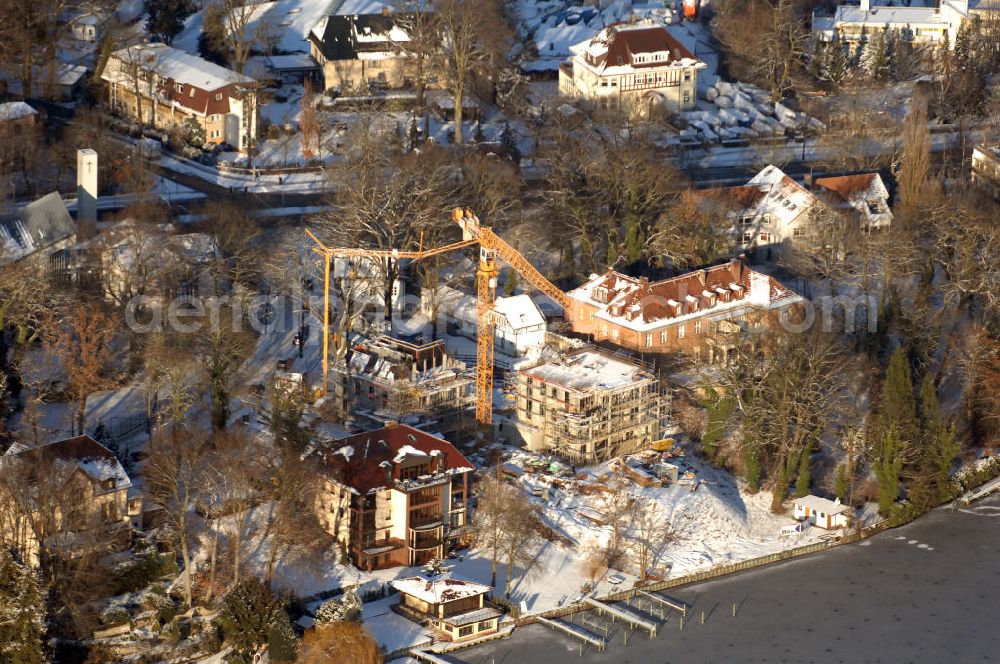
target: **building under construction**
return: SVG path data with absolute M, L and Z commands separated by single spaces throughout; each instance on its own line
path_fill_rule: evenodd
M 573 464 L 588 465 L 642 449 L 661 437 L 669 408 L 669 400 L 661 391 L 659 381 L 649 369 L 631 359 L 589 347 L 518 372 L 515 379 L 516 393 L 517 435 L 529 450 L 554 454 Z
M 387 336 L 355 343 L 342 361 L 332 363 L 330 369 L 330 385 L 331 395 L 343 412 L 362 420 L 358 423 L 365 428 L 380 427 L 388 421 L 404 422 L 430 432 L 440 434 L 451 440 L 461 440 L 464 435 L 474 430 L 475 422 L 471 414 L 475 401 L 475 373 L 463 363 L 449 356 L 442 340 L 419 345 Z

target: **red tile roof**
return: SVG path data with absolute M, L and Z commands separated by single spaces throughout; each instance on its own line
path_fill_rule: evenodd
M 444 454 L 445 470 L 456 472 L 470 472 L 473 465 L 449 442 L 407 425 L 397 424 L 380 429 L 357 434 L 331 442 L 316 451 L 315 456 L 322 471 L 332 479 L 349 487 L 360 494 L 367 494 L 388 487 L 386 468 L 391 467 L 393 481 L 399 478 L 398 468 L 394 460 L 406 447 L 427 454 L 433 465 L 435 457 Z
M 622 23 L 613 24 L 600 33 L 594 39 L 607 39 L 608 47 L 605 57 L 595 59 L 598 65 L 614 66 L 620 63 L 629 64 L 634 67 L 659 67 L 674 61 L 684 59 L 698 59 L 663 27 L 633 28 Z M 668 51 L 672 55 L 668 61 L 638 63 L 633 60 L 633 55 Z
M 832 177 L 818 178 L 815 181 L 815 185 L 838 195 L 846 201 L 852 200 L 853 196 L 859 193 L 870 191 L 875 179 L 880 176 L 876 173 L 862 174 Z

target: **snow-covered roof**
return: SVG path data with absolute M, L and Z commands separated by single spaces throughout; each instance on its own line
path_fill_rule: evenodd
M 449 442 L 404 424 L 396 424 L 372 431 L 358 434 L 330 442 L 315 449 L 310 454 L 317 464 L 320 472 L 327 474 L 331 480 L 346 487 L 352 492 L 363 495 L 394 487 L 399 478 L 396 466 L 402 463 L 409 457 L 424 457 L 430 464 L 428 471 L 434 480 L 446 479 L 451 476 L 473 471 L 471 463 Z
M 783 223 L 788 224 L 813 207 L 818 201 L 814 195 L 787 175 L 778 166 L 770 165 L 763 169 L 748 182 L 748 187 L 758 187 L 766 196 L 758 202 L 761 212 L 768 212 L 775 218 Z
M 491 590 L 490 586 L 474 582 L 447 577 L 432 580 L 422 576 L 415 576 L 395 580 L 390 582 L 393 588 L 400 592 L 411 596 L 422 601 L 435 605 L 486 594 Z
M 592 68 L 600 75 L 618 75 L 664 67 L 679 68 L 691 67 L 702 68 L 706 65 L 696 57 L 662 25 L 644 21 L 632 24 L 616 23 L 603 29 L 590 39 L 571 47 L 569 51 L 578 56 L 576 63 Z
M 595 319 L 607 321 L 638 332 L 649 332 L 682 321 L 708 316 L 718 320 L 740 313 L 750 307 L 773 309 L 784 307 L 802 299 L 769 275 L 753 271 L 735 259 L 730 262 L 651 283 L 643 279 L 635 279 L 610 270 L 603 275 L 592 275 L 587 282 L 567 294 L 573 300 L 598 309 L 593 315 Z
M 112 57 L 121 63 L 123 67 L 113 69 L 109 66 L 101 76 L 104 80 L 128 84 L 128 74 L 124 70 L 126 65 L 137 62 L 143 70 L 154 72 L 161 78 L 209 92 L 215 91 L 230 85 L 241 83 L 252 83 L 253 79 L 176 48 L 160 43 L 129 46 L 113 53 Z
M 94 488 L 96 494 L 112 490 L 128 489 L 132 486 L 130 478 L 117 458 L 111 451 L 88 436 L 82 435 L 30 448 L 21 446 L 11 447 L 5 455 L 6 459 L 24 460 L 37 464 L 40 458 L 67 469 L 78 469 L 88 476 L 92 481 L 100 485 Z M 103 485 L 113 480 L 113 484 L 110 488 Z
M 900 7 L 872 6 L 867 12 L 857 5 L 841 5 L 837 7 L 834 19 L 836 24 L 862 24 L 883 28 L 887 25 L 895 26 L 932 25 L 947 27 L 951 25 L 952 21 L 949 16 L 945 16 L 934 7 Z
M 793 499 L 796 506 L 806 507 L 812 510 L 821 512 L 825 514 L 835 515 L 846 512 L 850 509 L 848 505 L 842 504 L 839 500 L 833 501 L 810 494 L 806 496 Z
M 14 262 L 72 236 L 75 232 L 75 225 L 67 209 L 58 192 L 53 192 L 10 214 L 0 217 L 0 264 Z
M 530 296 L 526 294 L 522 294 L 514 296 L 497 298 L 494 305 L 495 314 L 503 317 L 514 331 L 522 330 L 528 328 L 545 325 L 545 318 Z
M 566 355 L 558 360 L 544 363 L 520 372 L 535 379 L 577 391 L 598 391 L 613 390 L 628 386 L 641 381 L 650 380 L 654 377 L 640 366 L 596 350 L 585 350 L 572 354 Z
M 14 102 L 0 103 L 0 122 L 5 121 L 11 121 L 32 116 L 37 115 L 37 111 L 33 107 L 22 101 L 16 101 Z

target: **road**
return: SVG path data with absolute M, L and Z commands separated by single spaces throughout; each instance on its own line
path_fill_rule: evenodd
M 694 604 L 682 632 L 676 614 L 671 615 L 653 640 L 641 632 L 630 633 L 628 646 L 623 645 L 621 628 L 613 625 L 610 644 L 603 655 L 592 649 L 580 657 L 577 643 L 540 625 L 516 630 L 511 637 L 449 655 L 452 661 L 474 664 L 552 664 L 556 662 L 596 662 L 621 664 L 744 663 L 920 663 L 963 664 L 1000 661 L 1000 556 L 1000 499 L 999 495 L 968 508 L 938 510 L 905 527 L 884 532 L 870 540 L 769 567 L 671 591 L 672 595 Z M 579 624 L 597 620 L 591 612 L 576 619 Z M 738 604 L 738 617 L 732 618 L 732 603 Z M 701 610 L 706 612 L 706 624 L 700 624 Z

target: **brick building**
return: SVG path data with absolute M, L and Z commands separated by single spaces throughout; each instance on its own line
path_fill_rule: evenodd
M 446 555 L 449 542 L 467 537 L 469 475 L 473 470 L 472 464 L 449 442 L 405 425 L 392 424 L 381 429 L 351 436 L 319 447 L 310 457 L 320 472 L 323 481 L 315 505 L 321 525 L 345 548 L 352 563 L 362 569 L 421 565 Z
M 737 258 L 726 263 L 656 282 L 631 277 L 609 270 L 603 275 L 594 275 L 583 285 L 568 293 L 571 302 L 565 317 L 574 332 L 590 335 L 595 342 L 606 341 L 630 350 L 642 353 L 682 353 L 710 361 L 724 361 L 743 324 L 770 324 L 777 315 L 802 302 L 802 298 L 768 275 L 751 269 Z

